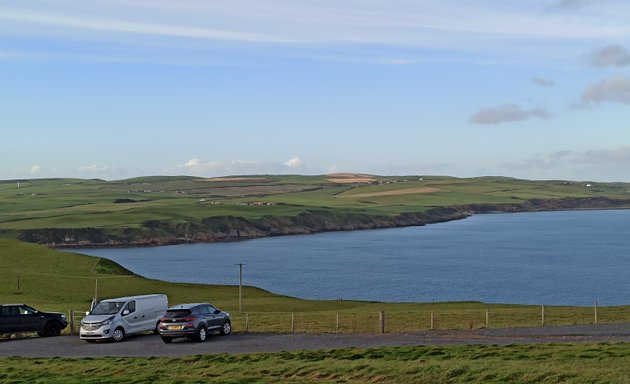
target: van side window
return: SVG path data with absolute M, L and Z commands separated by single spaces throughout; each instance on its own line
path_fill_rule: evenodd
M 131 301 L 129 302 L 128 302 L 123 310 L 123 312 L 126 310 L 128 310 L 130 314 L 131 313 L 135 312 L 136 308 L 136 304 L 135 301 Z

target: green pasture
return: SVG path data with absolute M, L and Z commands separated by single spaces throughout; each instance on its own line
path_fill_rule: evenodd
M 376 349 L 362 349 L 352 348 L 332 350 L 226 355 L 197 355 L 180 358 L 155 357 L 151 358 L 41 358 L 33 359 L 16 357 L 0 359 L 0 381 L 4 383 L 207 383 L 450 383 L 518 383 L 539 384 L 560 383 L 571 384 L 594 383 L 620 384 L 630 382 L 630 369 L 627 363 L 630 358 L 630 343 L 610 344 L 595 344 L 551 344 L 498 346 L 494 345 L 388 347 Z
M 385 332 L 412 332 L 430 330 L 432 322 L 435 329 L 475 329 L 487 327 L 539 326 L 542 321 L 542 306 L 506 304 L 489 304 L 478 302 L 432 303 L 390 303 L 337 300 L 306 300 L 278 295 L 254 287 L 244 286 L 242 314 L 238 312 L 238 286 L 228 286 L 174 283 L 148 279 L 138 276 L 105 259 L 54 250 L 41 246 L 10 240 L 0 240 L 0 302 L 8 303 L 23 302 L 43 310 L 68 312 L 72 310 L 80 313 L 87 310 L 94 295 L 103 298 L 155 293 L 167 293 L 171 305 L 184 302 L 208 301 L 232 313 L 235 331 L 266 332 L 336 332 L 349 333 L 362 332 L 379 333 L 379 311 L 385 313 Z M 545 324 L 589 324 L 594 322 L 594 308 L 584 307 L 545 306 Z M 598 322 L 603 323 L 630 322 L 630 306 L 598 307 Z M 489 317 L 486 325 L 486 310 Z M 235 272 L 236 285 L 238 277 Z
M 219 216 L 235 216 L 247 218 L 259 218 L 263 216 L 294 216 L 310 210 L 333 209 L 342 212 L 358 212 L 380 215 L 394 215 L 405 212 L 421 212 L 434 207 L 482 203 L 487 204 L 518 203 L 531 199 L 552 199 L 572 197 L 630 198 L 630 185 L 623 183 L 598 183 L 559 181 L 534 181 L 497 177 L 486 177 L 466 179 L 436 176 L 371 176 L 373 183 L 336 184 L 329 181 L 330 176 L 274 175 L 251 175 L 238 178 L 208 179 L 184 176 L 170 177 L 155 176 L 113 181 L 73 179 L 41 179 L 0 181 L 0 230 L 10 231 L 43 228 L 111 228 L 142 227 L 150 220 L 199 223 L 202 219 Z M 413 188 L 439 188 L 440 192 L 424 193 L 412 193 Z M 269 206 L 246 205 L 258 201 L 276 204 Z M 388 194 L 400 190 L 407 191 L 403 194 Z M 366 193 L 375 194 L 371 196 L 359 196 Z

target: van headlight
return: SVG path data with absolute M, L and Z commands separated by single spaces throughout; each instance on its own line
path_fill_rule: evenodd
M 111 317 L 107 319 L 102 322 L 101 321 L 101 326 L 105 326 L 111 324 L 113 322 L 114 318 L 114 316 Z

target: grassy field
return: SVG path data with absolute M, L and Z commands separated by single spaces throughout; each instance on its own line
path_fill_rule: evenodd
M 10 358 L 0 359 L 0 382 L 5 383 L 245 383 L 505 383 L 529 383 L 534 384 L 557 383 L 575 384 L 590 383 L 630 383 L 630 344 L 603 344 L 562 344 L 495 346 L 443 346 L 392 347 L 373 349 L 344 349 L 324 351 L 307 351 L 258 354 L 193 356 L 181 358 L 160 358 L 40 359 Z
M 531 199 L 544 199 L 602 197 L 617 199 L 630 199 L 630 185 L 621 183 L 599 183 L 556 181 L 533 181 L 494 177 L 463 179 L 433 176 L 402 176 L 396 177 L 368 176 L 356 179 L 352 175 L 290 176 L 265 175 L 248 177 L 209 179 L 190 177 L 147 177 L 116 181 L 72 179 L 43 179 L 0 181 L 0 231 L 48 228 L 142 228 L 150 221 L 198 224 L 204 218 L 220 216 L 237 216 L 247 218 L 259 218 L 265 216 L 293 216 L 316 209 L 332 209 L 343 212 L 357 212 L 379 215 L 394 215 L 405 212 L 420 212 L 433 207 L 480 203 L 492 204 L 519 203 Z M 274 204 L 261 206 L 247 205 L 257 201 Z
M 246 315 L 248 330 L 254 332 L 291 332 L 292 317 L 295 332 L 337 332 L 337 314 L 339 318 L 339 332 L 379 332 L 379 311 L 384 311 L 386 318 L 385 332 L 411 332 L 431 329 L 431 312 L 434 316 L 434 327 L 441 329 L 468 329 L 485 327 L 485 314 L 488 309 L 490 320 L 489 327 L 533 326 L 541 324 L 541 307 L 509 304 L 488 304 L 477 302 L 449 303 L 388 303 L 353 301 L 323 301 L 305 300 L 278 295 L 253 287 L 245 287 L 243 297 L 244 313 L 238 313 L 238 286 L 179 284 L 147 279 L 131 274 L 115 264 L 99 258 L 52 250 L 45 247 L 11 240 L 0 240 L 0 302 L 23 302 L 44 310 L 53 310 L 67 313 L 71 310 L 82 312 L 88 309 L 98 281 L 98 297 L 104 298 L 153 293 L 166 293 L 170 304 L 185 302 L 208 301 L 232 313 L 235 331 L 245 331 Z M 589 324 L 595 320 L 592 307 L 545 307 L 545 324 Z M 630 306 L 599 307 L 598 317 L 600 323 L 630 322 Z
M 55 358 L 44 359 L 0 358 L 0 383 L 352 383 L 625 383 L 630 382 L 630 370 L 627 364 L 630 353 L 630 344 L 603 344 L 516 345 L 506 346 L 393 347 L 374 349 L 351 349 L 287 352 L 259 354 L 192 356 L 180 358 L 90 358 L 75 359 Z M 52 250 L 45 247 L 11 240 L 0 240 L 0 302 L 25 302 L 45 310 L 86 310 L 93 295 L 97 277 L 99 297 L 110 297 L 148 293 L 167 293 L 170 303 L 198 301 L 210 301 L 231 312 L 236 332 L 244 331 L 244 314 L 238 313 L 238 288 L 234 286 L 175 284 L 135 276 L 113 263 L 97 258 Z M 247 286 L 244 292 L 244 303 L 249 319 L 249 331 L 290 331 L 291 314 L 295 313 L 295 332 L 334 332 L 337 313 L 341 319 L 340 332 L 377 332 L 378 311 L 385 310 L 387 321 L 386 332 L 428 330 L 430 312 L 435 314 L 437 328 L 470 328 L 483 326 L 486 308 L 491 312 L 491 327 L 498 327 L 539 324 L 539 306 L 493 305 L 478 303 L 376 303 L 352 301 L 310 301 L 281 296 Z M 547 324 L 591 323 L 592 309 L 579 307 L 546 307 Z M 630 321 L 630 306 L 600 308 L 600 322 Z

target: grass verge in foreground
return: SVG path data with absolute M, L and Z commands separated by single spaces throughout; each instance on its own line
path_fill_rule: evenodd
M 375 349 L 345 349 L 321 351 L 308 351 L 231 355 L 201 355 L 178 358 L 120 358 L 44 359 L 8 358 L 0 359 L 0 381 L 4 383 L 193 383 L 360 383 L 367 382 L 392 383 L 630 383 L 630 369 L 627 363 L 630 358 L 630 343 L 601 344 L 563 344 L 492 346 L 473 345 L 467 346 L 440 346 L 390 347 Z

